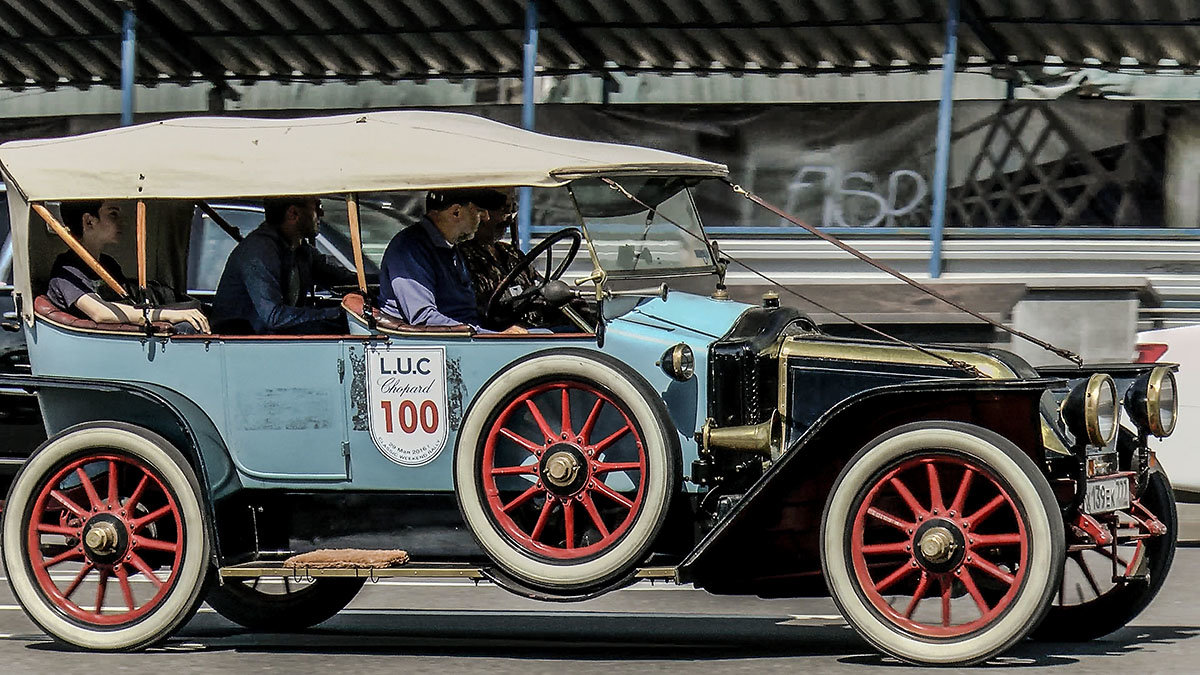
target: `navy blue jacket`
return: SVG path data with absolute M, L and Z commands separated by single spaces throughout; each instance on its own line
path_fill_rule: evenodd
M 291 249 L 276 227 L 263 223 L 240 242 L 230 255 L 219 282 L 213 306 L 213 330 L 218 333 L 282 334 L 342 334 L 348 332 L 340 307 L 313 307 L 311 298 L 315 283 L 324 287 L 354 283 L 354 273 L 326 257 L 307 243 L 301 243 L 295 250 Z
M 422 218 L 419 222 L 403 230 L 394 237 L 386 249 L 380 269 L 380 298 L 382 311 L 414 325 L 450 326 L 466 324 L 479 330 L 479 318 L 474 290 L 469 273 L 456 247 L 452 246 L 428 218 Z

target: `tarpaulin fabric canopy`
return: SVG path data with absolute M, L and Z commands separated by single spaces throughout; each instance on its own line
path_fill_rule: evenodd
M 30 260 L 30 245 L 44 245 L 51 236 L 30 217 L 31 202 L 78 199 L 144 199 L 163 213 L 189 200 L 209 198 L 516 185 L 553 188 L 577 177 L 655 173 L 720 178 L 729 173 L 725 165 L 643 147 L 563 138 L 523 130 L 470 114 L 421 111 L 392 111 L 291 119 L 197 117 L 163 121 L 62 138 L 16 141 L 0 145 L 0 164 L 8 190 L 14 251 L 14 284 L 21 297 L 33 297 L 33 289 L 52 255 Z M 186 250 L 165 234 L 157 231 L 159 249 Z M 32 317 L 32 302 L 22 305 L 26 320 Z M 154 217 L 160 224 L 172 219 Z
M 162 121 L 58 139 L 14 141 L 0 146 L 0 161 L 7 183 L 28 201 L 99 198 L 200 198 L 290 194 L 316 194 L 506 185 L 553 187 L 579 176 L 653 172 L 698 176 L 725 176 L 728 169 L 724 165 L 650 148 L 564 138 L 528 131 L 468 114 L 421 111 L 386 111 L 322 117 L 279 119 L 197 117 Z

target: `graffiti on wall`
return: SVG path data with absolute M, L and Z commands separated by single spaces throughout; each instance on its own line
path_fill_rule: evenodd
M 787 186 L 785 206 L 787 211 L 795 212 L 801 203 L 811 203 L 816 195 L 820 195 L 821 222 L 816 224 L 823 227 L 894 227 L 907 224 L 903 217 L 912 215 L 921 208 L 928 194 L 926 178 L 914 170 L 900 169 L 891 172 L 883 179 L 872 173 L 827 165 L 805 165 L 798 169 Z

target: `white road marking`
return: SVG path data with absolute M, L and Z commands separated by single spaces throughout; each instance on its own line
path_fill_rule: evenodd
M 805 614 L 801 615 L 789 615 L 788 619 L 776 623 L 776 625 L 803 625 L 802 622 L 809 621 L 815 621 L 836 622 L 846 624 L 845 619 L 840 615 L 830 615 Z
M 503 590 L 486 579 L 475 582 L 468 580 L 406 580 L 389 579 L 368 582 L 368 588 L 372 585 L 389 586 L 418 586 L 441 587 L 485 588 Z M 643 580 L 618 590 L 628 591 L 697 591 L 697 589 L 689 585 L 682 585 L 664 581 L 657 581 Z M 273 583 L 280 583 L 277 579 Z M 268 578 L 264 578 L 265 583 Z
M 587 614 L 593 616 L 628 616 L 622 612 L 553 611 L 508 610 L 498 609 L 464 610 L 431 610 L 391 608 L 348 608 L 340 611 L 340 615 L 414 614 L 443 614 L 447 613 L 460 614 L 498 614 L 565 615 Z M 844 622 L 843 616 L 837 615 L 801 614 L 803 615 L 791 615 L 776 625 L 782 625 L 795 621 L 835 621 Z M 24 611 L 20 605 L 0 605 L 0 611 Z M 201 606 L 198 611 L 202 613 L 216 613 L 213 609 L 207 606 Z
M 841 620 L 844 618 L 840 615 L 827 615 L 807 614 L 805 615 L 790 615 L 790 620 Z

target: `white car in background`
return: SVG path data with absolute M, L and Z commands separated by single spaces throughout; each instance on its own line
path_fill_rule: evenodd
M 1165 439 L 1151 439 L 1150 445 L 1169 475 L 1178 501 L 1200 503 L 1200 455 L 1197 451 L 1200 442 L 1200 379 L 1200 325 L 1180 327 L 1142 332 L 1138 336 L 1138 362 L 1154 362 L 1158 361 L 1179 363 L 1180 367 L 1176 375 L 1179 395 L 1178 424 L 1173 434 Z

